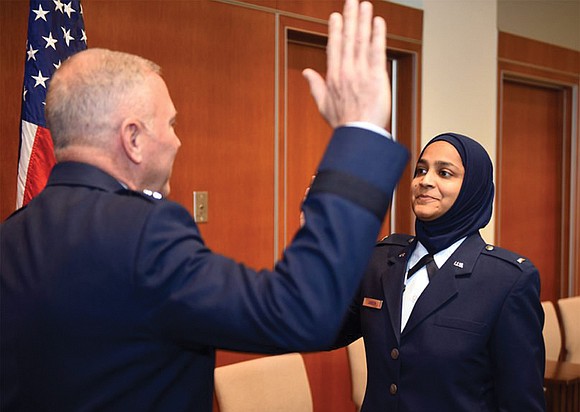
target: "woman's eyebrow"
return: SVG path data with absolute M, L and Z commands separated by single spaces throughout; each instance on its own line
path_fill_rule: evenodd
M 444 161 L 440 160 L 438 160 L 434 162 L 434 165 L 440 167 L 449 167 L 458 168 L 458 166 L 451 162 Z M 422 158 L 417 161 L 418 166 L 419 164 L 423 165 L 428 164 L 428 162 Z
M 450 167 L 457 168 L 457 165 L 453 164 L 455 163 L 444 161 L 437 161 L 434 163 L 438 166 L 443 167 Z

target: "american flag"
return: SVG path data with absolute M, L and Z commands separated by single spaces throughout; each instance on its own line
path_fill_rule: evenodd
M 24 205 L 44 188 L 55 161 L 50 133 L 46 126 L 44 110 L 47 88 L 53 73 L 66 58 L 87 47 L 82 8 L 79 0 L 64 1 L 60 0 L 30 0 L 30 7 L 22 99 L 21 120 L 21 133 L 17 185 L 17 208 Z

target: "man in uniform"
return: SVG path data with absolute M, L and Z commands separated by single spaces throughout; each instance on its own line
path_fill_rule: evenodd
M 176 112 L 157 65 L 134 55 L 91 48 L 68 59 L 54 74 L 47 97 L 46 114 L 53 137 L 57 161 L 44 191 L 1 225 L 1 410 L 6 411 L 184 411 L 212 409 L 213 375 L 216 348 L 272 353 L 315 350 L 332 342 L 365 269 L 393 191 L 407 160 L 407 150 L 383 135 L 390 116 L 390 90 L 385 61 L 385 22 L 372 16 L 371 3 L 346 0 L 343 15 L 335 13 L 329 19 L 328 70 L 325 80 L 312 70 L 304 71 L 319 110 L 335 130 L 303 207 L 305 223 L 272 271 L 256 271 L 210 251 L 203 241 L 195 223 L 184 207 L 162 198 L 169 193 L 171 170 L 180 142 L 174 131 Z

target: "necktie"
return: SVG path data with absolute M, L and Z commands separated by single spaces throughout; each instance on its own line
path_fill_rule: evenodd
M 424 266 L 426 266 L 427 272 L 430 281 L 432 279 L 438 269 L 436 264 L 432 255 L 428 254 L 420 259 L 412 268 L 410 268 L 407 274 L 407 279 L 411 278 L 416 272 Z

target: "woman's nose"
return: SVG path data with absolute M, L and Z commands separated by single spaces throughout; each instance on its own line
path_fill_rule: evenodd
M 424 174 L 422 180 L 421 178 L 420 184 L 423 186 L 427 186 L 431 187 L 434 186 L 434 179 L 433 172 L 431 171 L 426 171 L 428 172 Z

